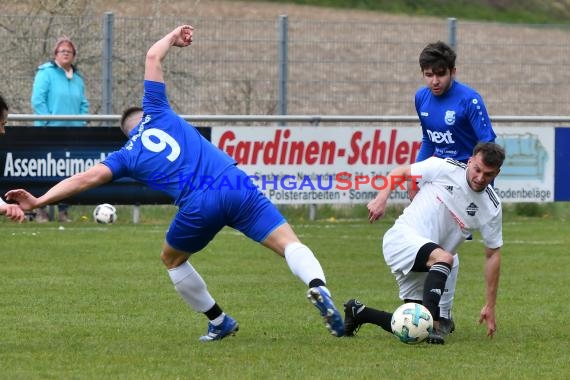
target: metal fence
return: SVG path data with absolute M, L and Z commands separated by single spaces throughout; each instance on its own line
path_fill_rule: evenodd
M 191 23 L 196 27 L 193 47 L 171 51 L 165 62 L 166 78 L 171 103 L 179 113 L 190 115 L 276 115 L 414 115 L 413 95 L 422 82 L 417 60 L 421 50 L 428 42 L 443 40 L 455 45 L 458 53 L 458 79 L 476 88 L 483 96 L 492 115 L 567 115 L 570 95 L 570 31 L 567 26 L 514 25 L 457 21 L 456 25 L 447 19 L 404 23 L 324 22 L 291 19 L 284 17 L 268 20 L 234 19 L 186 19 L 161 17 L 151 18 L 116 17 L 108 13 L 104 17 L 22 16 L 0 15 L 1 91 L 9 100 L 11 113 L 29 114 L 31 90 L 36 67 L 52 57 L 52 45 L 61 34 L 68 34 L 78 45 L 77 65 L 85 75 L 91 114 L 119 114 L 126 106 L 141 104 L 144 55 L 152 43 L 180 23 Z

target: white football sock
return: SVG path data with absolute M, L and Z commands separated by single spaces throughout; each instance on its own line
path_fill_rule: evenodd
M 440 310 L 440 317 L 448 319 L 452 319 L 452 312 L 451 312 L 453 304 L 455 292 L 458 273 L 459 267 L 459 258 L 457 252 L 454 257 L 452 268 L 445 285 L 445 289 L 440 300 L 439 306 Z
M 168 270 L 169 275 L 173 283 L 176 290 L 192 309 L 198 312 L 205 312 L 213 307 L 215 303 L 215 301 L 208 291 L 206 284 L 200 275 L 187 260 L 186 262 L 175 268 Z
M 326 283 L 324 272 L 319 262 L 309 248 L 303 244 L 298 242 L 294 242 L 287 245 L 284 253 L 286 261 L 292 273 L 297 276 L 308 286 L 310 281 L 314 279 L 320 279 Z

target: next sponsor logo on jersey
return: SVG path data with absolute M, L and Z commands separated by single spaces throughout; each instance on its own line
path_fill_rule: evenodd
M 453 136 L 450 130 L 443 132 L 427 130 L 427 133 L 430 140 L 434 143 L 439 144 L 443 143 L 447 144 L 451 144 L 455 143 Z

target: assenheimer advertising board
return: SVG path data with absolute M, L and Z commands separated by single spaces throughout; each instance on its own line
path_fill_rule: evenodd
M 127 140 L 118 127 L 67 128 L 63 127 L 8 127 L 5 135 L 0 137 L 0 191 L 3 195 L 8 189 L 23 188 L 39 196 L 60 180 L 89 168 L 105 159 L 108 154 L 122 147 Z M 71 204 L 94 204 L 106 202 L 116 204 L 150 204 L 173 203 L 165 195 L 146 186 L 129 179 L 122 179 L 104 186 L 84 192 L 65 201 Z

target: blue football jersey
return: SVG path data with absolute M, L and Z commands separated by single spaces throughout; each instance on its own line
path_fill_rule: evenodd
M 422 161 L 431 156 L 443 158 L 453 158 L 459 161 L 466 162 L 472 154 L 473 147 L 480 141 L 489 142 L 494 141 L 496 136 L 492 128 L 491 122 L 482 98 L 476 91 L 462 83 L 454 81 L 448 91 L 439 96 L 434 96 L 428 87 L 423 87 L 416 92 L 415 99 L 415 106 L 422 128 L 422 144 L 419 152 L 416 161 Z
M 236 164 L 235 160 L 212 144 L 201 135 L 198 130 L 175 113 L 171 108 L 166 95 L 166 85 L 160 82 L 144 81 L 143 112 L 142 121 L 131 131 L 128 142 L 119 150 L 110 154 L 103 162 L 112 172 L 114 181 L 125 176 L 147 184 L 151 187 L 169 194 L 178 206 L 183 205 L 195 190 L 204 188 L 204 183 L 210 183 L 222 175 L 227 168 Z

